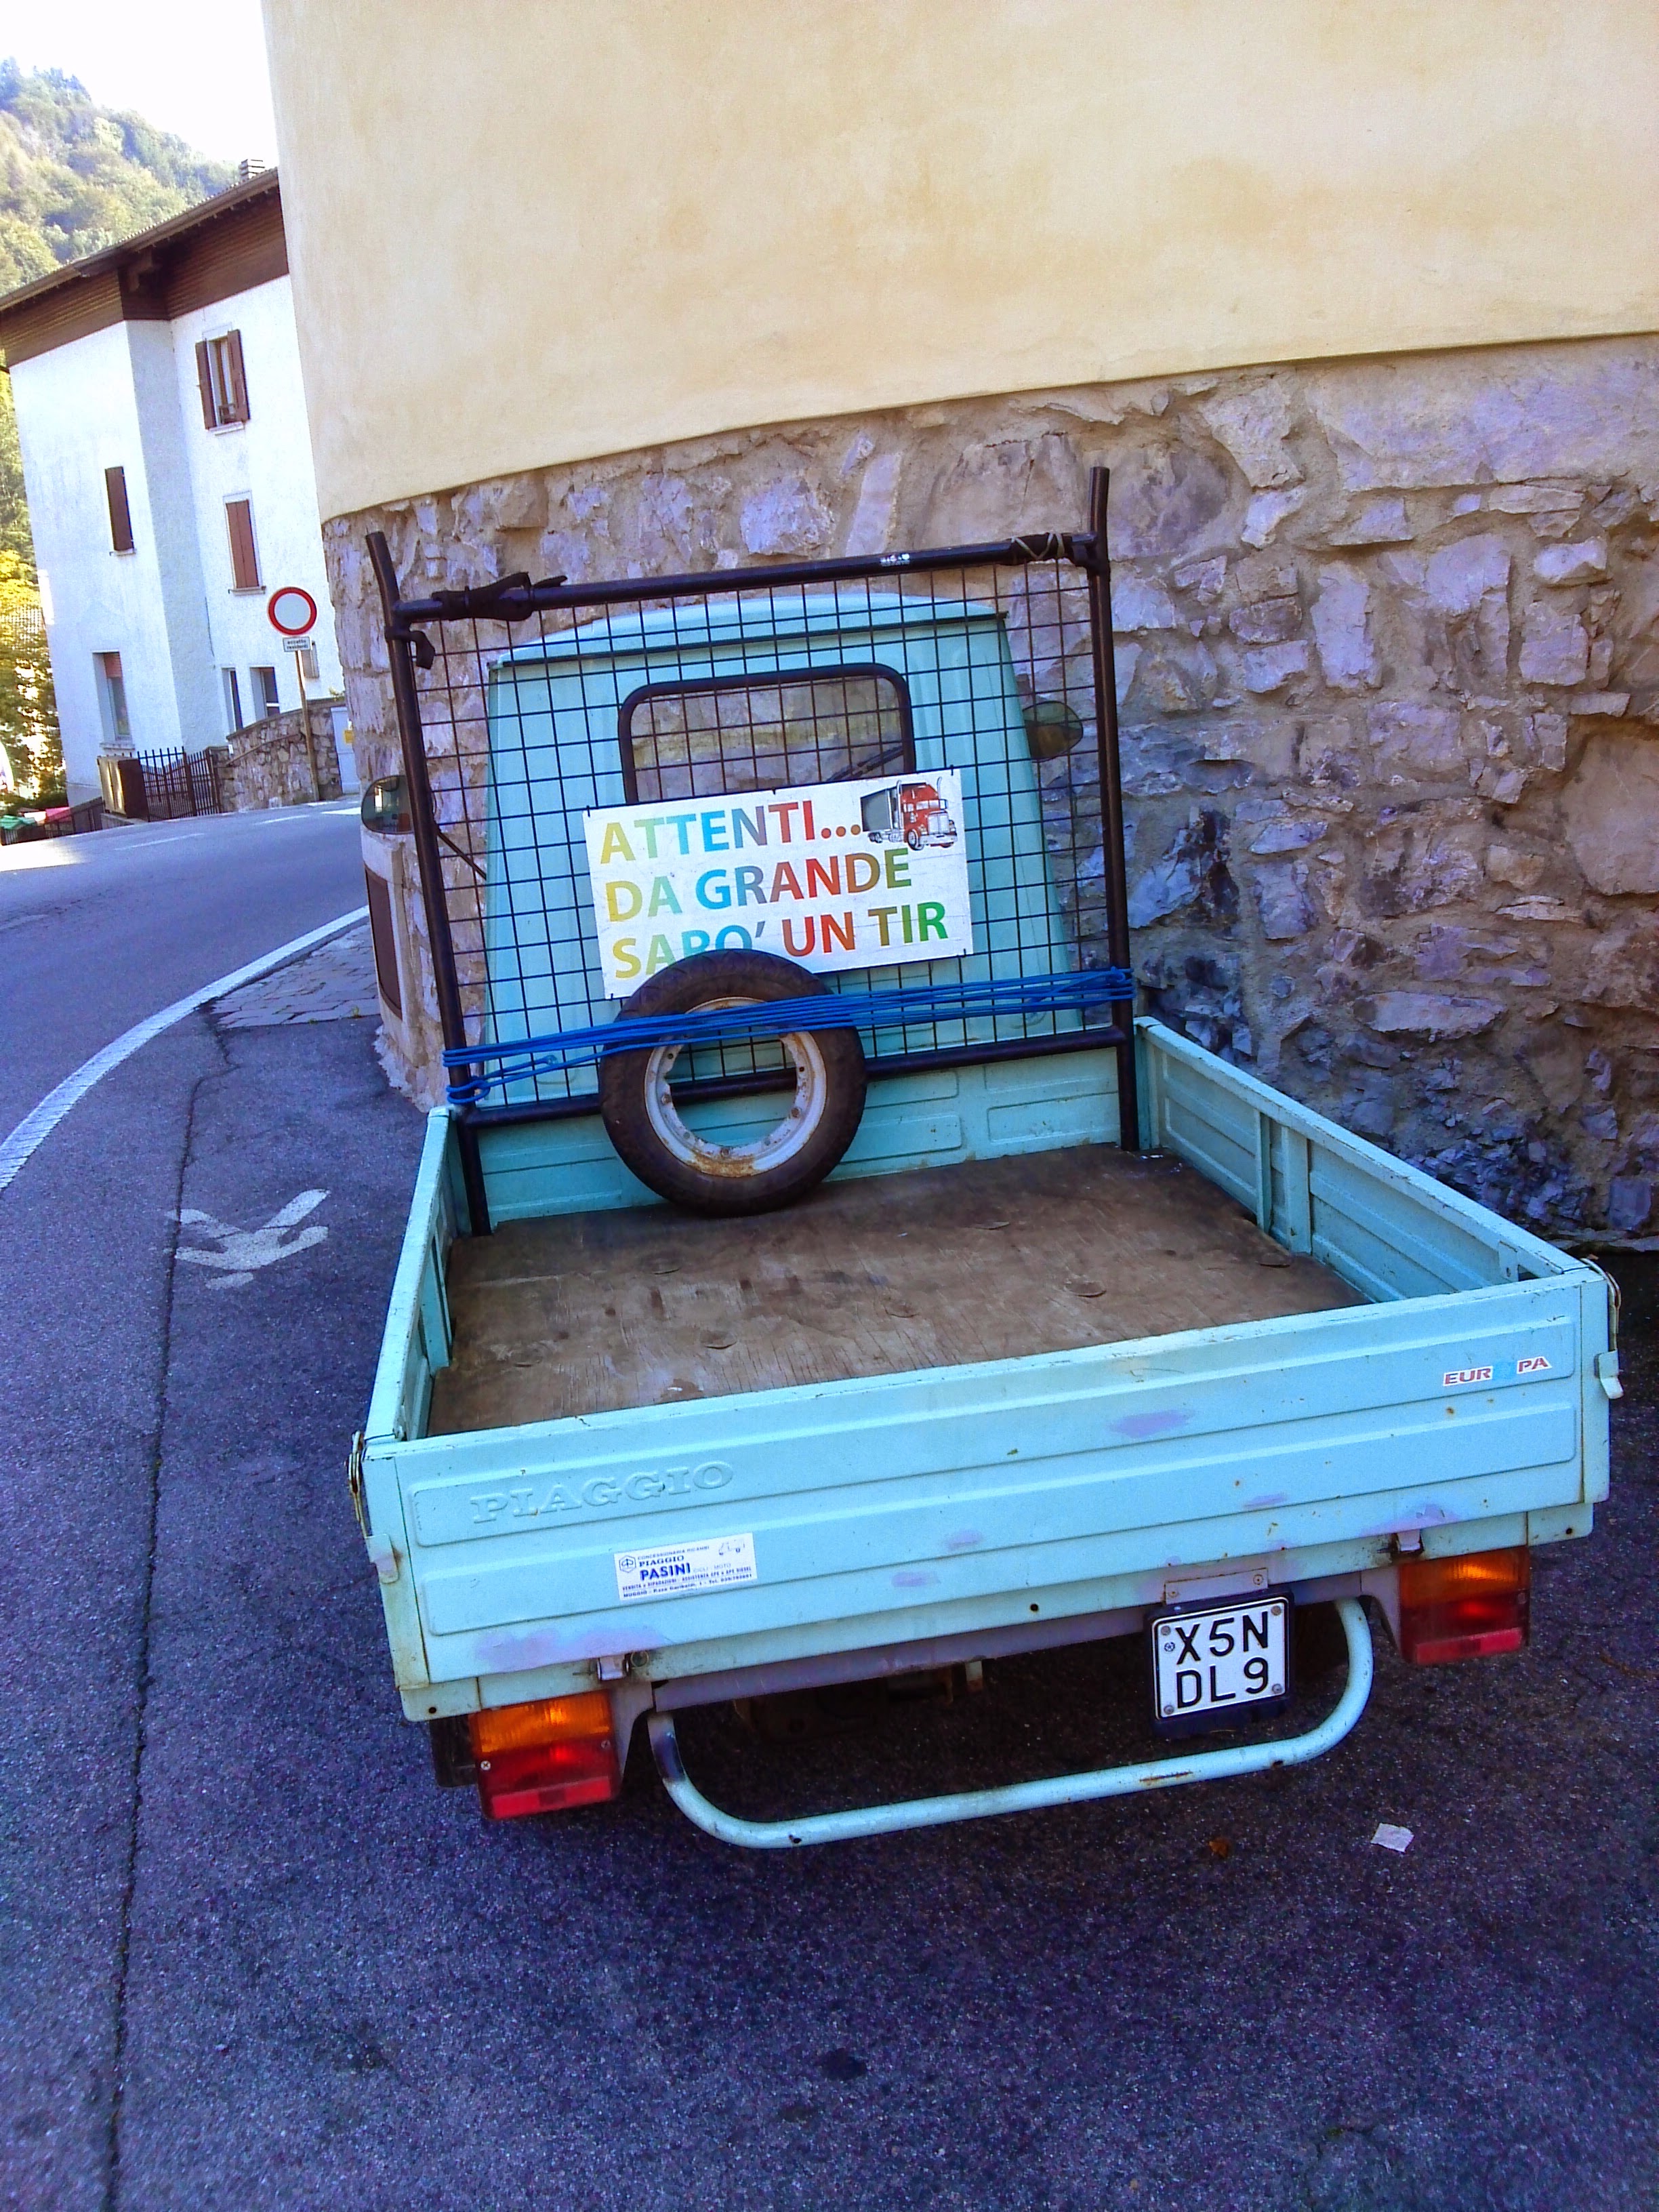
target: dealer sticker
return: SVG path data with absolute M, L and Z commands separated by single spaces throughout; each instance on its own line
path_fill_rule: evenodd
M 1443 1388 L 1449 1389 L 1466 1385 L 1489 1382 L 1493 1380 L 1493 1369 L 1491 1364 L 1445 1371 L 1443 1376 Z
M 622 1602 L 700 1593 L 756 1583 L 757 1576 L 752 1534 L 741 1534 L 614 1554 L 617 1593 Z

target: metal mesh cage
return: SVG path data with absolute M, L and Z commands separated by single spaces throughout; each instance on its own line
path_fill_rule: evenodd
M 582 818 L 592 807 L 661 805 L 660 834 L 685 839 L 697 799 L 893 777 L 864 803 L 873 843 L 904 834 L 897 811 L 908 777 L 959 773 L 975 949 L 959 959 L 924 959 L 902 898 L 878 924 L 893 961 L 814 979 L 859 1027 L 873 1072 L 1115 1044 L 1133 1143 L 1133 1068 L 1103 471 L 1097 473 L 1090 532 L 918 553 L 580 586 L 510 578 L 483 588 L 400 601 L 383 537 L 369 544 L 380 584 L 453 1099 L 471 1121 L 592 1110 L 604 1032 L 619 1016 L 600 971 Z M 716 945 L 747 944 L 799 959 L 810 952 L 765 852 L 756 854 L 731 907 L 652 936 L 653 966 Z M 698 1042 L 678 1063 L 677 1093 L 757 1089 L 785 1078 L 776 1042 L 760 1033 Z M 821 883 L 839 866 L 833 853 L 812 863 Z

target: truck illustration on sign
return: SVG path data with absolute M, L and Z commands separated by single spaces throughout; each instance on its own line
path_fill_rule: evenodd
M 903 781 L 866 794 L 861 803 L 863 828 L 873 844 L 903 842 L 914 851 L 927 847 L 948 848 L 956 843 L 957 827 L 936 786 L 927 781 Z

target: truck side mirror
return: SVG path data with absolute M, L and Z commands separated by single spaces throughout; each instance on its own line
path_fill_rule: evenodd
M 412 827 L 405 778 L 400 775 L 375 779 L 364 791 L 360 807 L 362 824 L 381 834 L 407 834 Z
M 1055 699 L 1038 699 L 1023 711 L 1029 748 L 1034 759 L 1040 762 L 1060 757 L 1075 749 L 1085 735 L 1085 726 L 1080 715 L 1065 701 Z

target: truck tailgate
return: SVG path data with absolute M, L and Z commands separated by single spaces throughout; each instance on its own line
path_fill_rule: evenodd
M 1517 1516 L 1581 1501 L 1577 1285 L 1535 1281 L 1471 1293 L 927 1374 L 874 1378 L 419 1442 L 401 1455 L 407 1556 L 433 1677 L 493 1675 L 637 1650 L 679 1651 L 686 1671 L 739 1662 L 731 1650 L 764 1633 L 774 1655 L 1011 1621 L 1024 1613 L 1091 1611 L 1158 1596 L 1169 1566 L 1354 1543 L 1370 1565 L 1375 1539 L 1401 1528 Z M 618 1598 L 617 1554 L 735 1535 L 752 1540 L 754 1581 L 659 1601 Z

